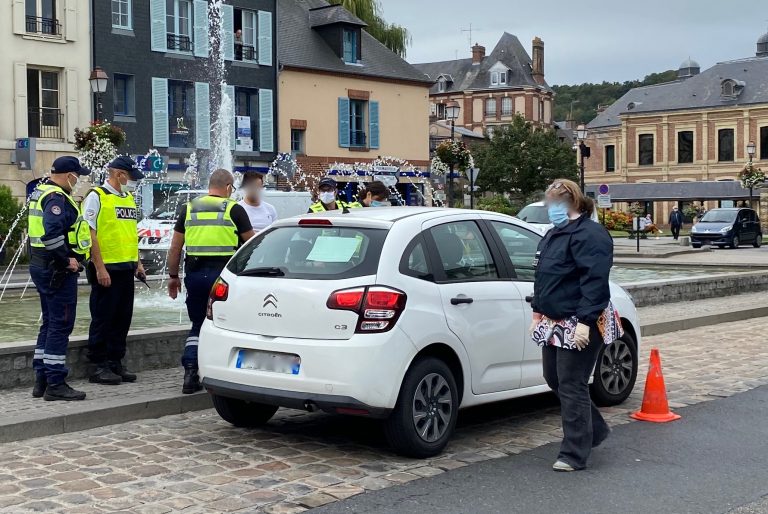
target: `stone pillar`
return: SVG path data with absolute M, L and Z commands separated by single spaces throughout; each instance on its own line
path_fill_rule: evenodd
M 759 198 L 759 204 L 756 209 L 760 218 L 763 231 L 764 235 L 768 233 L 768 189 L 758 189 L 753 192 L 754 196 Z

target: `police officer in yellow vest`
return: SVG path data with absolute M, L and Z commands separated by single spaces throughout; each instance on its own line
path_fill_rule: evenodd
M 83 202 L 83 215 L 90 227 L 93 244 L 91 251 L 91 261 L 87 269 L 88 280 L 91 285 L 90 307 L 91 317 L 88 345 L 88 357 L 91 364 L 89 371 L 89 380 L 95 383 L 116 385 L 125 382 L 133 382 L 138 378 L 121 363 L 126 354 L 126 340 L 132 319 L 134 299 L 134 277 L 145 278 L 145 271 L 139 258 L 137 230 L 137 208 L 132 192 L 144 176 L 129 156 L 119 156 L 108 165 L 109 176 L 104 184 L 91 190 Z
M 319 181 L 318 188 L 319 192 L 318 197 L 318 201 L 310 206 L 308 213 L 312 213 L 336 210 L 348 211 L 351 208 L 360 208 L 363 206 L 357 202 L 347 203 L 337 198 L 338 189 L 337 188 L 337 182 L 333 179 L 329 177 L 324 177 Z
M 33 366 L 36 376 L 32 396 L 50 401 L 59 400 L 67 401 L 82 400 L 87 396 L 84 392 L 74 390 L 65 381 L 67 376 L 66 359 L 68 340 L 74 326 L 77 301 L 77 282 L 82 263 L 86 258 L 91 245 L 90 232 L 87 224 L 82 218 L 79 206 L 71 196 L 80 176 L 86 176 L 91 172 L 82 166 L 76 157 L 67 156 L 57 158 L 53 164 L 50 178 L 38 184 L 30 199 L 28 219 L 28 229 L 30 245 L 30 275 L 40 297 L 42 318 L 33 359 Z
M 201 389 L 198 372 L 197 353 L 200 330 L 205 318 L 210 290 L 226 264 L 241 244 L 251 238 L 254 234 L 247 212 L 230 197 L 234 190 L 234 178 L 231 172 L 219 168 L 209 176 L 209 194 L 190 201 L 182 210 L 175 226 L 168 257 L 169 280 L 168 287 L 170 297 L 176 299 L 181 288 L 179 273 L 182 248 L 186 244 L 185 272 L 184 283 L 187 292 L 186 305 L 192 326 L 187 338 L 182 362 L 185 372 L 182 393 L 191 394 Z

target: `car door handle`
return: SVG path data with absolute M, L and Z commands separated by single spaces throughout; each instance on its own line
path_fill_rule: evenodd
M 533 300 L 533 296 L 531 295 L 527 296 L 525 296 L 525 301 L 530 304 Z
M 450 301 L 452 305 L 468 304 L 472 304 L 474 300 L 472 299 L 474 298 L 466 297 L 455 297 L 450 300 Z

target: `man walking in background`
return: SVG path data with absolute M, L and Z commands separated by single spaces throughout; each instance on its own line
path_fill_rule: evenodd
M 678 240 L 680 232 L 684 222 L 683 216 L 678 207 L 674 206 L 669 218 L 669 222 L 674 240 Z

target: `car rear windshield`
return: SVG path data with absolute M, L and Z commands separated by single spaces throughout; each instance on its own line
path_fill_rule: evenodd
M 737 211 L 731 210 L 711 210 L 704 214 L 701 220 L 702 222 L 721 223 L 731 223 L 735 221 L 737 215 Z
M 547 208 L 544 206 L 538 205 L 528 205 L 519 212 L 516 217 L 521 220 L 529 223 L 542 224 L 550 224 Z
M 379 229 L 321 226 L 313 227 L 301 226 L 279 227 L 263 232 L 251 239 L 228 264 L 228 269 L 237 275 L 318 280 L 327 280 L 353 278 L 376 274 L 382 247 L 388 231 Z

